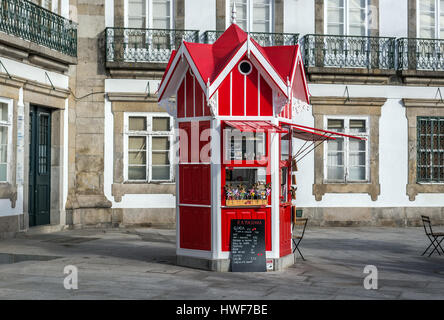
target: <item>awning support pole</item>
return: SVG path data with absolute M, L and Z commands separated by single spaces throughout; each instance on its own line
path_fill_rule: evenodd
M 301 152 L 302 148 L 304 148 L 304 146 L 308 143 L 308 139 L 307 141 L 305 141 L 303 145 L 301 147 L 297 152 L 295 155 L 295 157 L 299 155 Z
M 326 137 L 313 147 L 314 148 L 306 152 L 303 156 L 298 159 L 296 159 L 297 164 L 299 162 L 307 155 L 312 151 L 314 150 L 321 144 L 329 138 L 329 136 L 326 136 Z

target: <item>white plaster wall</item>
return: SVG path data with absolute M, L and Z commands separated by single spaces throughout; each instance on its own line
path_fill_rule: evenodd
M 284 33 L 299 33 L 300 37 L 306 34 L 313 34 L 315 29 L 314 12 L 314 0 L 284 0 Z
M 160 85 L 160 80 L 149 80 L 127 79 L 105 79 L 105 92 L 116 92 L 123 93 L 121 92 L 130 93 L 147 93 L 149 88 L 150 94 L 155 95 L 158 89 L 159 83 Z M 148 89 L 147 83 L 149 83 L 149 87 Z
M 408 0 L 380 0 L 379 3 L 379 33 L 381 37 L 407 37 L 408 31 Z
M 5 66 L 10 75 L 35 81 L 50 86 L 51 84 L 47 77 L 44 72 L 46 72 L 51 80 L 55 87 L 65 89 L 69 88 L 68 87 L 69 76 L 63 74 L 50 71 L 37 67 L 26 64 L 10 59 L 2 57 L 2 62 Z M 0 66 L 0 72 L 5 72 L 4 68 Z
M 216 1 L 202 0 L 185 0 L 185 29 L 198 30 L 202 33 L 208 30 L 216 30 Z
M 314 153 L 310 154 L 299 163 L 297 177 L 298 187 L 296 204 L 301 207 L 402 207 L 414 207 L 418 206 L 429 207 L 440 207 L 444 205 L 444 199 L 443 194 L 418 194 L 415 201 L 409 201 L 406 192 L 408 169 L 408 132 L 406 115 L 401 99 L 410 98 L 435 99 L 438 88 L 387 86 L 370 86 L 348 85 L 350 97 L 385 97 L 388 101 L 382 106 L 379 128 L 380 135 L 379 142 L 379 178 L 381 189 L 381 193 L 376 201 L 371 201 L 369 194 L 325 194 L 321 201 L 316 201 L 312 193 L 312 188 L 314 181 Z M 333 85 L 311 84 L 310 89 L 312 96 L 344 96 L 345 85 Z M 297 123 L 309 125 L 313 125 L 313 118 L 310 112 L 305 111 L 299 115 Z

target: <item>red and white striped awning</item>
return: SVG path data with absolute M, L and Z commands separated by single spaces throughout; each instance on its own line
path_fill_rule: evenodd
M 225 124 L 229 126 L 239 130 L 242 132 L 254 132 L 258 131 L 269 132 L 283 133 L 287 133 L 288 132 L 277 125 L 276 125 L 268 121 L 224 121 Z

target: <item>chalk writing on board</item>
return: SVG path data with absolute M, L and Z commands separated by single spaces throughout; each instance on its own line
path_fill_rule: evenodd
M 234 272 L 266 272 L 265 240 L 265 220 L 259 219 L 233 219 L 231 222 L 231 270 Z

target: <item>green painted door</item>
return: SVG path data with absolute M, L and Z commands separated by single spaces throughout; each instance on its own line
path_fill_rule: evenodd
M 29 148 L 30 152 L 29 175 L 29 223 L 30 227 L 40 225 L 50 224 L 50 177 L 51 161 L 50 157 L 51 153 L 51 115 L 50 110 L 35 106 L 30 106 L 30 144 Z

